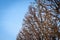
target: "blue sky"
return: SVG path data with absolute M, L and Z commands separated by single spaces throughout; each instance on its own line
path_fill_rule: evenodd
M 21 29 L 24 16 L 26 13 L 28 9 L 28 7 L 29 5 L 32 0 L 0 0 L 0 40 L 16 40 L 16 37 L 20 29 Z

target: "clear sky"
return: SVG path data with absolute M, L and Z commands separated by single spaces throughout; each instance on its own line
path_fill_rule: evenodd
M 0 40 L 16 40 L 16 37 L 20 29 L 21 29 L 24 16 L 26 13 L 29 5 L 32 0 L 0 0 Z

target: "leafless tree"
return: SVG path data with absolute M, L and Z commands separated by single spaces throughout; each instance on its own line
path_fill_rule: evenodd
M 23 22 L 24 22 L 22 27 L 23 27 L 22 31 L 20 31 L 17 37 L 17 40 L 58 40 L 60 39 L 60 0 L 34 0 L 36 1 L 32 3 L 35 3 L 31 5 L 30 4 L 29 9 L 25 17 Z M 58 38 L 59 39 L 57 39 L 57 38 Z

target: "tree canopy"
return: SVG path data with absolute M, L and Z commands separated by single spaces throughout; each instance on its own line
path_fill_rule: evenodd
M 20 31 L 17 37 L 17 40 L 58 40 L 60 39 L 60 0 L 36 0 L 33 2 L 34 3 L 30 5 L 29 8 L 28 12 L 27 13 L 25 16 L 25 18 L 23 20 L 24 24 L 23 22 L 22 28 L 23 27 L 22 31 Z M 58 38 L 59 39 L 57 39 L 57 38 Z

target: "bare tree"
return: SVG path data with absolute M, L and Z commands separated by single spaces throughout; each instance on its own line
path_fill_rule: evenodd
M 29 6 L 29 10 L 26 15 L 24 20 L 22 32 L 21 30 L 17 37 L 17 40 L 58 40 L 60 39 L 60 15 L 59 17 L 60 13 L 60 7 L 59 3 L 60 5 L 60 0 L 35 0 L 34 4 Z M 59 39 L 57 39 L 57 38 L 58 38 Z

